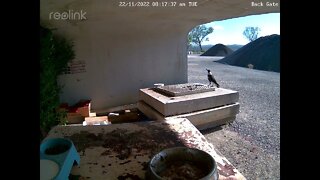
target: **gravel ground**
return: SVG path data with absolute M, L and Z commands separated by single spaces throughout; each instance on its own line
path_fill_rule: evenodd
M 237 116 L 235 121 L 228 125 L 213 129 L 202 131 L 205 136 L 235 167 L 248 179 L 280 179 L 280 73 L 263 71 L 221 64 L 213 61 L 222 58 L 214 57 L 203 57 L 191 55 L 188 59 L 188 80 L 190 83 L 195 82 L 208 84 L 206 68 L 210 68 L 215 78 L 222 88 L 235 90 L 239 92 L 240 113 Z

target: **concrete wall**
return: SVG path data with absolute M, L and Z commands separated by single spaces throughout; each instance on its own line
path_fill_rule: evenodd
M 76 59 L 86 61 L 86 73 L 60 75 L 60 84 L 64 84 L 63 92 L 60 100 L 74 103 L 81 98 L 87 98 L 92 99 L 92 109 L 104 108 L 131 103 L 135 103 L 138 99 L 138 89 L 149 87 L 156 83 L 161 82 L 166 84 L 183 83 L 187 82 L 187 74 L 186 47 L 181 44 L 186 44 L 185 39 L 185 34 L 178 34 L 173 32 L 165 33 L 158 31 L 149 32 L 145 31 L 141 32 L 133 32 L 129 30 L 131 34 L 114 33 L 105 31 L 101 31 L 87 27 L 87 29 L 82 31 L 75 41 Z
M 119 7 L 119 1 L 113 0 L 108 1 L 100 0 L 40 0 L 40 15 L 42 24 L 50 28 L 57 28 L 55 32 L 73 41 L 76 55 L 75 60 L 85 62 L 85 72 L 81 73 L 60 75 L 59 83 L 64 86 L 60 101 L 72 104 L 81 99 L 92 99 L 92 109 L 97 110 L 137 102 L 139 89 L 149 87 L 156 83 L 174 84 L 187 82 L 187 53 L 186 40 L 187 34 L 194 26 L 212 21 L 254 14 L 273 12 L 279 12 L 280 7 L 252 7 L 247 0 L 234 0 L 226 1 L 222 0 L 214 1 L 198 0 L 198 7 L 183 7 L 177 8 L 161 7 Z M 75 12 L 84 11 L 86 19 L 80 20 L 60 20 L 49 18 L 51 12 L 68 12 L 69 9 Z

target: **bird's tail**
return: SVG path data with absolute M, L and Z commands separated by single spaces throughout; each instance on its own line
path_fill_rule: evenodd
M 221 86 L 217 83 L 215 83 L 218 89 L 219 87 Z

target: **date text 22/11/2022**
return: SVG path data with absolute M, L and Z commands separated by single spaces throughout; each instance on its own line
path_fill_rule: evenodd
M 120 1 L 119 3 L 119 7 L 196 7 L 198 2 L 194 1 L 186 3 L 178 3 L 175 1 L 151 1 L 153 2 L 143 1 L 134 2 L 130 1 Z

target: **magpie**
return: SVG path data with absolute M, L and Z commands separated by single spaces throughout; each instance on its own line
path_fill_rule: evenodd
M 211 83 L 214 83 L 217 87 L 218 89 L 220 86 L 215 79 L 212 74 L 210 70 L 209 69 L 205 69 L 208 71 L 208 76 L 207 74 L 209 82 L 209 86 L 211 86 Z

